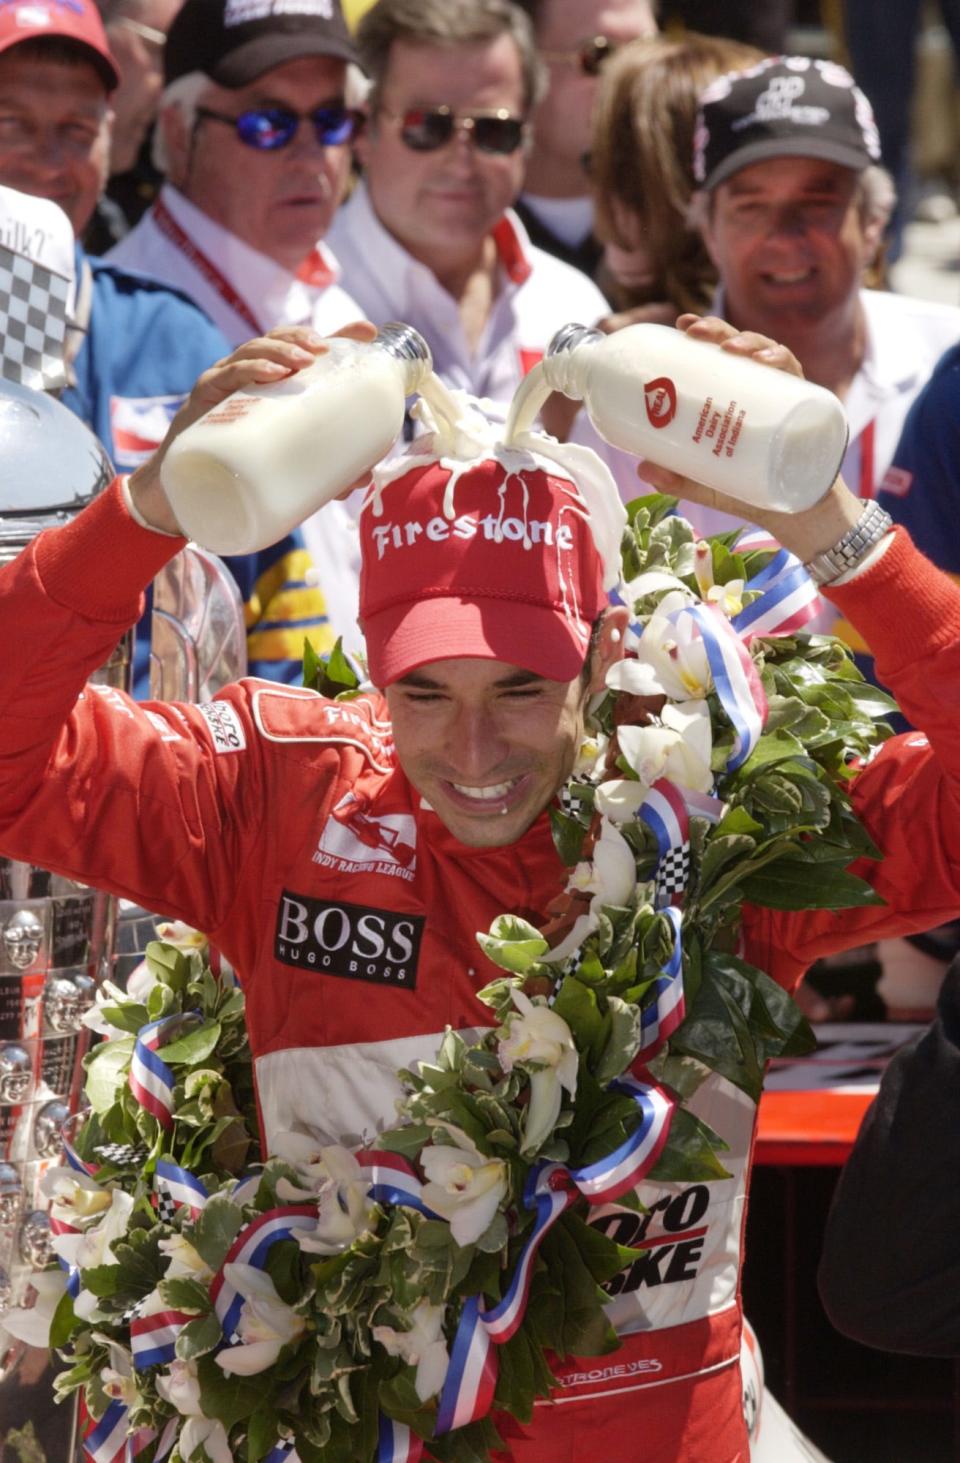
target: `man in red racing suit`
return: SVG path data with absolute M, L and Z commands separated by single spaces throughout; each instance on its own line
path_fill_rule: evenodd
M 142 588 L 182 544 L 158 509 L 155 479 L 138 495 L 136 477 L 126 493 L 119 482 L 70 524 L 43 533 L 0 576 L 0 848 L 176 916 L 208 932 L 243 979 L 264 1134 L 304 1126 L 338 1141 L 358 1144 L 392 1121 L 397 1069 L 434 1052 L 446 1025 L 464 1029 L 490 1020 L 474 992 L 494 976 L 474 937 L 509 909 L 539 921 L 566 878 L 552 845 L 544 806 L 569 769 L 586 674 L 558 687 L 523 649 L 523 604 L 507 608 L 518 661 L 481 654 L 463 626 L 466 659 L 449 658 L 450 606 L 432 606 L 419 668 L 391 679 L 406 611 L 372 602 L 401 583 L 403 564 L 366 592 L 371 665 L 388 691 L 334 704 L 303 690 L 247 679 L 205 705 L 142 704 L 85 680 L 138 615 Z M 509 1427 L 510 1456 L 520 1463 L 579 1463 L 596 1458 L 654 1463 L 748 1463 L 739 1374 L 739 1270 L 754 1113 L 744 1096 L 715 1075 L 698 1092 L 693 1107 L 730 1142 L 730 1178 L 710 1185 L 642 1184 L 643 1214 L 611 1205 L 590 1218 L 643 1255 L 610 1285 L 610 1314 L 624 1341 L 613 1356 L 563 1363 L 555 1397 L 538 1405 L 531 1428 Z M 744 910 L 746 955 L 789 989 L 822 953 L 955 918 L 960 906 L 960 591 L 922 559 L 899 529 L 829 596 L 869 639 L 880 672 L 920 731 L 890 742 L 854 781 L 855 806 L 885 858 L 855 867 L 884 897 L 887 905 L 836 913 Z M 805 558 L 833 544 L 862 508 L 838 485 L 828 504 L 774 529 Z M 264 361 L 299 365 L 280 339 L 209 372 L 184 412 L 195 415 L 238 384 L 267 377 Z M 619 640 L 617 611 L 604 617 L 589 667 L 601 678 Z M 564 756 L 551 762 L 549 743 L 529 752 L 544 698 Z M 583 608 L 601 596 L 583 543 L 577 549 Z M 556 666 L 571 620 L 554 609 Z M 422 728 L 447 717 L 440 751 Z M 538 806 L 517 811 L 532 780 Z M 726 339 L 722 326 L 702 323 L 707 338 Z

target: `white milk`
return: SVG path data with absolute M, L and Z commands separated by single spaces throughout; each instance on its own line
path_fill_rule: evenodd
M 639 323 L 609 335 L 570 324 L 556 334 L 541 364 L 528 374 L 514 398 L 504 437 L 509 444 L 530 425 L 552 389 L 584 402 L 595 428 L 606 441 L 750 505 L 795 512 L 814 504 L 828 491 L 839 470 L 847 440 L 847 420 L 838 398 L 819 386 L 697 340 L 672 327 Z
M 406 397 L 418 389 L 433 367 L 429 350 L 419 333 L 404 325 L 386 325 L 372 343 L 332 338 L 314 364 L 283 380 L 235 392 L 183 432 L 169 448 L 161 469 L 161 481 L 183 534 L 216 553 L 239 554 L 257 551 L 280 540 L 314 511 L 363 476 L 388 452 L 402 431 Z

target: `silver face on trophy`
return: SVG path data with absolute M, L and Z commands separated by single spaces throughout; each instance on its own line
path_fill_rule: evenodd
M 78 1030 L 82 1023 L 81 1016 L 95 1005 L 96 997 L 97 982 L 90 975 L 81 972 L 71 975 L 70 979 L 76 990 L 78 1003 Z
M 27 1098 L 31 1090 L 33 1078 L 31 1058 L 26 1049 L 15 1043 L 3 1043 L 0 1047 L 0 1104 L 7 1105 L 23 1103 Z
M 22 909 L 11 917 L 4 927 L 2 937 L 4 951 L 11 964 L 18 970 L 26 970 L 37 960 L 43 943 L 44 929 L 43 923 L 32 910 Z
M 20 1254 L 23 1261 L 36 1268 L 43 1268 L 52 1256 L 50 1222 L 49 1215 L 39 1210 L 34 1210 L 26 1216 L 21 1227 L 19 1241 Z
M 66 1104 L 58 1101 L 52 1101 L 45 1104 L 37 1114 L 34 1125 L 33 1139 L 36 1152 L 41 1158 L 52 1158 L 60 1156 L 62 1149 L 61 1129 L 69 1116 L 69 1109 Z
M 52 1031 L 63 1034 L 72 1033 L 78 1029 L 80 1014 L 81 994 L 74 981 L 66 977 L 59 976 L 49 979 L 44 986 L 43 997 L 43 1010 L 45 1025 Z
M 23 1203 L 23 1189 L 20 1176 L 16 1168 L 10 1163 L 0 1161 L 0 1226 L 6 1226 L 14 1223 L 18 1217 Z

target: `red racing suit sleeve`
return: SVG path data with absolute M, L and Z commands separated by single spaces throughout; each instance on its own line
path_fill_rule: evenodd
M 818 957 L 879 938 L 925 930 L 956 917 L 960 911 L 960 590 L 918 553 L 904 530 L 897 529 L 891 546 L 878 562 L 843 586 L 828 591 L 829 597 L 859 630 L 875 656 L 877 678 L 888 687 L 917 731 L 890 740 L 855 778 L 852 791 L 854 808 L 883 854 L 881 861 L 861 859 L 850 870 L 869 882 L 886 901 L 885 905 L 837 911 L 779 912 L 753 907 L 743 910 L 747 957 L 791 990 Z
M 0 850 L 5 856 L 29 861 L 104 888 L 209 931 L 219 926 L 236 887 L 236 872 L 263 816 L 256 754 L 242 687 L 230 688 L 217 712 L 239 727 L 248 749 L 240 786 L 238 758 L 219 755 L 214 731 L 217 717 L 199 707 L 138 703 L 113 688 L 85 684 L 89 676 L 107 660 L 124 631 L 138 619 L 144 586 L 185 543 L 139 527 L 125 509 L 118 482 L 67 525 L 44 531 L 0 575 L 0 790 Z

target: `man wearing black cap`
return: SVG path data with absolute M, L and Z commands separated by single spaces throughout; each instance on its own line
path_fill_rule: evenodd
M 876 258 L 894 197 L 891 180 L 878 166 L 879 140 L 869 104 L 842 66 L 799 56 L 766 59 L 747 72 L 721 78 L 704 93 L 695 141 L 695 174 L 701 189 L 694 213 L 720 275 L 719 311 L 741 328 L 776 336 L 794 351 L 808 378 L 835 392 L 843 401 L 850 423 L 851 442 L 842 471 L 860 497 L 873 497 L 889 465 L 908 409 L 945 348 L 960 337 L 960 309 L 862 287 L 864 274 Z
M 276 324 L 307 324 L 327 332 L 363 313 L 336 284 L 337 264 L 321 242 L 341 198 L 349 167 L 349 145 L 360 118 L 352 106 L 360 84 L 352 42 L 335 0 L 305 0 L 287 9 L 275 0 L 187 0 L 170 29 L 164 55 L 165 86 L 158 125 L 159 160 L 168 180 L 153 208 L 109 257 L 180 287 L 202 306 L 234 344 Z

